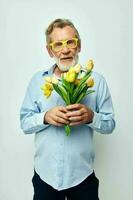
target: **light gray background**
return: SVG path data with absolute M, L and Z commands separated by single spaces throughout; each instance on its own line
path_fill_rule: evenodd
M 133 72 L 132 67 L 133 63 L 132 58 L 132 38 L 133 32 L 131 15 L 133 3 L 128 0 L 103 0 L 99 1 L 81 0 L 66 1 L 60 0 L 55 1 L 35 0 L 0 0 L 0 89 L 1 93 L 0 102 L 0 172 L 0 200 L 32 200 L 33 190 L 31 180 L 33 172 L 34 135 L 25 136 L 20 129 L 19 124 L 19 111 L 25 92 L 26 88 L 31 77 L 36 71 L 50 67 L 54 60 L 50 60 L 45 48 L 44 32 L 49 23 L 56 18 L 62 17 L 71 19 L 77 27 L 81 35 L 82 41 L 82 50 L 80 54 L 80 63 L 84 65 L 89 58 L 93 58 L 95 62 L 95 70 L 104 75 L 108 83 L 111 92 L 115 110 L 117 125 L 113 135 L 102 135 L 96 132 L 94 142 L 96 153 L 95 168 L 96 174 L 100 180 L 100 186 L 99 190 L 100 196 L 100 200 L 133 200 L 133 155 L 132 108 L 133 101 L 132 76 Z

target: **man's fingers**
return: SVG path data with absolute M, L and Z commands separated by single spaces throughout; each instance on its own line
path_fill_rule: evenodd
M 66 114 L 67 117 L 79 116 L 84 114 L 84 110 L 83 109 L 79 109 L 81 110 L 70 111 L 69 110 Z
M 66 106 L 66 108 L 69 112 L 69 110 L 80 109 L 82 107 L 81 104 L 73 104 Z
M 75 117 L 69 117 L 70 122 L 75 122 L 83 120 L 83 117 L 81 116 L 77 116 Z
M 69 124 L 69 121 L 57 116 L 54 116 L 53 119 L 55 122 L 60 123 L 63 125 L 64 124 Z
M 51 120 L 51 124 L 57 126 L 62 126 L 64 124 L 60 123 L 59 123 L 53 120 Z
M 67 112 L 67 108 L 62 106 L 60 106 L 59 108 L 58 106 L 58 110 L 65 113 Z
M 51 124 L 57 126 L 63 126 L 64 124 L 68 124 L 68 122 L 63 121 L 65 122 L 58 120 L 56 117 L 56 120 L 52 119 L 50 121 Z
M 64 119 L 68 120 L 68 118 L 66 114 L 62 112 L 58 111 L 56 114 L 56 116 L 57 116 Z
M 72 122 L 71 121 L 69 125 L 71 126 L 80 125 L 84 122 L 82 120 L 80 121 Z

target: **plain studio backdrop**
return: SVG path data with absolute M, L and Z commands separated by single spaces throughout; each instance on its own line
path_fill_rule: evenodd
M 133 200 L 133 158 L 132 107 L 133 101 L 132 76 L 133 72 L 132 67 L 133 63 L 132 58 L 132 40 L 133 30 L 131 26 L 133 16 L 131 16 L 133 2 L 126 0 L 103 0 L 99 1 L 81 0 L 69 0 L 65 1 L 61 0 L 56 1 L 34 0 L 0 0 L 0 86 L 1 92 L 0 103 L 1 107 L 0 112 L 0 200 L 31 200 L 33 195 L 33 190 L 31 181 L 33 173 L 34 135 L 24 135 L 20 128 L 19 117 L 19 112 L 27 86 L 33 74 L 39 70 L 46 69 L 53 64 L 53 60 L 49 58 L 48 54 L 45 48 L 45 39 L 44 32 L 49 23 L 56 18 L 67 18 L 71 20 L 78 29 L 82 40 L 82 49 L 79 62 L 84 65 L 89 58 L 93 59 L 95 63 L 95 70 L 103 75 L 106 79 L 111 92 L 115 110 L 116 128 L 112 135 L 103 135 L 99 133 L 95 133 L 94 141 L 96 157 L 94 166 L 96 173 L 100 180 L 100 189 L 99 187 L 100 200 Z

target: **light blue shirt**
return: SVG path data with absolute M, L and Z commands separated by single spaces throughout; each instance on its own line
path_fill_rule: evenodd
M 66 136 L 65 132 L 64 127 L 59 127 L 52 125 L 43 123 L 45 113 L 50 109 L 56 106 L 65 105 L 64 101 L 61 98 L 54 90 L 49 98 L 44 97 L 41 87 L 44 83 L 44 76 L 52 76 L 53 72 L 54 66 L 47 71 L 41 71 L 35 74 L 30 82 L 21 108 L 20 115 L 21 128 L 25 134 L 31 134 L 35 133 L 35 150 L 34 163 L 35 171 L 39 174 L 40 178 L 57 190 L 61 190 L 69 188 L 77 185 L 89 176 L 93 171 L 93 166 L 95 154 L 94 155 L 93 140 L 93 131 L 99 132 L 105 134 L 113 133 L 112 132 L 115 126 L 113 106 L 109 90 L 106 82 L 103 76 L 95 72 L 92 73 L 92 77 L 94 78 L 95 84 L 93 88 L 95 92 L 85 97 L 81 103 L 89 107 L 94 111 L 94 115 L 93 122 L 89 124 L 85 124 L 72 127 L 70 136 Z

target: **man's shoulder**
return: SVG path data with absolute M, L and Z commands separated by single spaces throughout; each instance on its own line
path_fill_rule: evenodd
M 30 79 L 29 84 L 30 85 L 35 86 L 33 85 L 38 85 L 42 84 L 44 80 L 44 76 L 49 74 L 49 68 L 45 68 L 44 70 L 40 70 L 36 72 L 32 75 Z
M 43 76 L 49 75 L 49 72 L 50 68 L 46 68 L 43 70 L 38 71 L 33 74 L 32 79 L 37 79 L 40 78 L 38 79 L 45 77 Z
M 105 80 L 105 77 L 101 74 L 95 71 L 92 72 L 92 77 L 98 81 Z

